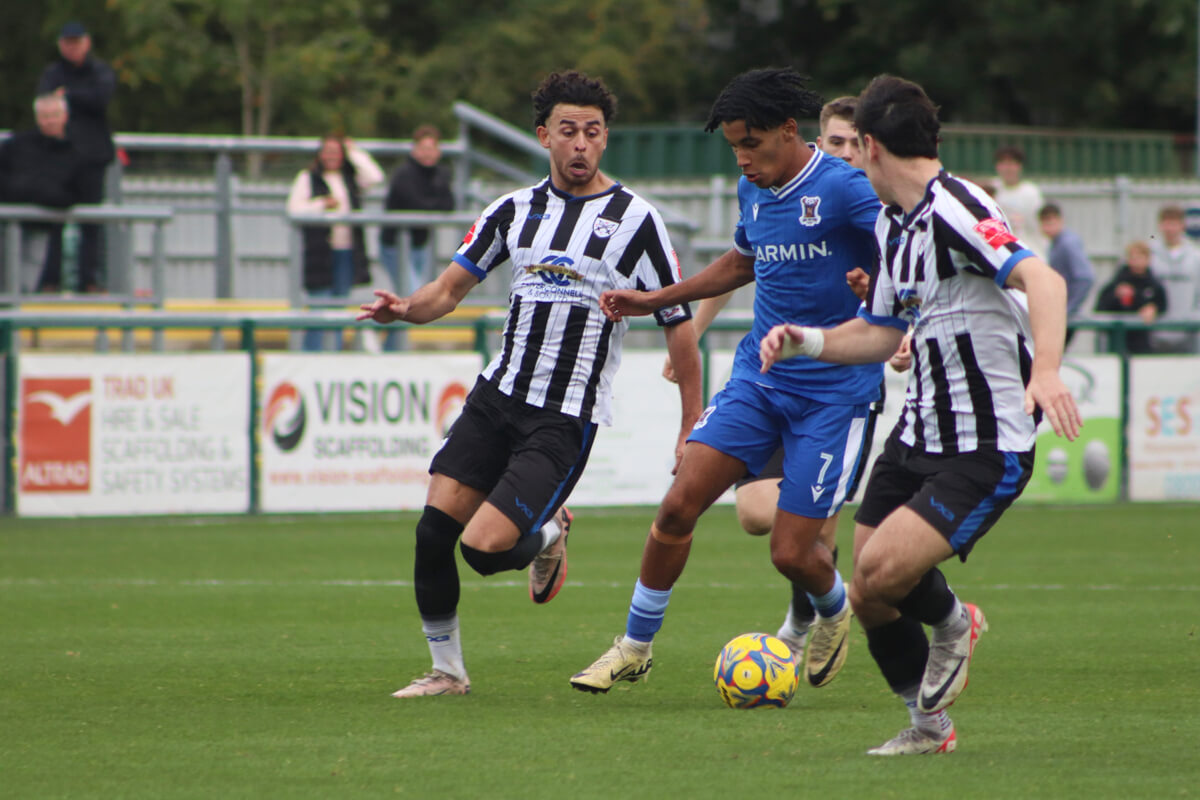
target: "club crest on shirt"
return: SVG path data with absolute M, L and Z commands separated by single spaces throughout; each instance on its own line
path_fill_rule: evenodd
M 609 238 L 618 228 L 620 224 L 620 220 L 614 220 L 602 217 L 597 217 L 594 222 L 593 227 L 593 234 L 597 237 L 603 239 Z
M 819 206 L 822 199 L 818 196 L 802 196 L 800 200 L 803 210 L 803 214 L 797 219 L 802 226 L 809 227 L 813 227 L 821 223 L 821 217 L 819 213 Z
M 1003 220 L 996 218 L 987 218 L 974 225 L 973 229 L 982 236 L 987 243 L 994 249 L 998 249 L 1004 245 L 1016 241 L 1016 237 L 1012 234 Z

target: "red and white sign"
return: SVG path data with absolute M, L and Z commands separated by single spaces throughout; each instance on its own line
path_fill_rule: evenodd
M 988 218 L 977 223 L 974 228 L 994 250 L 1006 244 L 1016 241 L 1016 237 L 1011 232 L 1003 220 L 995 218 Z
M 456 419 L 483 364 L 478 353 L 455 354 L 304 355 L 267 353 L 262 359 L 259 429 L 261 461 L 260 506 L 266 512 L 311 511 L 420 510 L 425 502 L 429 480 L 428 467 L 452 422 Z
M 47 377 L 43 378 L 26 378 L 21 381 L 18 443 L 19 459 L 18 485 L 21 492 L 89 492 L 91 485 L 91 440 L 93 396 L 91 379 L 87 377 Z
M 18 361 L 17 513 L 26 516 L 108 515 L 245 512 L 249 509 L 249 357 L 245 354 L 182 354 L 174 355 L 22 355 Z

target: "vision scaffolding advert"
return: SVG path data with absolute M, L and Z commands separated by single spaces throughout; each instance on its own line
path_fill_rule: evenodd
M 259 423 L 261 461 L 260 506 L 265 512 L 422 509 L 429 481 L 428 464 L 458 415 L 482 365 L 479 354 L 468 354 L 320 355 L 266 354 L 262 359 Z
M 176 354 L 168 355 L 23 355 L 18 363 L 17 513 L 25 516 L 108 515 L 246 512 L 249 508 L 249 357 L 245 354 Z

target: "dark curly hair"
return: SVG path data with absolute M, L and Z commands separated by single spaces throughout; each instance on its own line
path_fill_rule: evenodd
M 821 112 L 823 101 L 820 95 L 808 89 L 807 84 L 810 79 L 791 68 L 768 68 L 752 70 L 738 75 L 723 89 L 711 108 L 705 132 L 713 132 L 723 123 L 741 120 L 750 128 L 768 130 L 778 127 L 790 119 L 814 118 Z
M 574 70 L 565 72 L 554 72 L 547 76 L 532 94 L 535 128 L 544 125 L 554 107 L 559 104 L 597 107 L 602 111 L 606 126 L 616 114 L 617 100 L 600 78 L 592 78 L 583 73 Z

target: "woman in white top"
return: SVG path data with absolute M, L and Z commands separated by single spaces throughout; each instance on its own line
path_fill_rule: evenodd
M 316 158 L 311 166 L 297 175 L 288 197 L 287 209 L 290 214 L 323 213 L 333 217 L 361 209 L 363 192 L 385 179 L 382 170 L 370 155 L 343 137 L 327 136 L 322 139 Z M 303 227 L 304 250 L 303 254 L 304 284 L 309 297 L 332 298 L 348 297 L 352 285 L 369 283 L 370 277 L 363 228 L 342 224 Z M 313 329 L 305 332 L 304 350 L 320 350 L 322 331 Z M 341 335 L 336 338 L 335 349 L 340 349 Z

